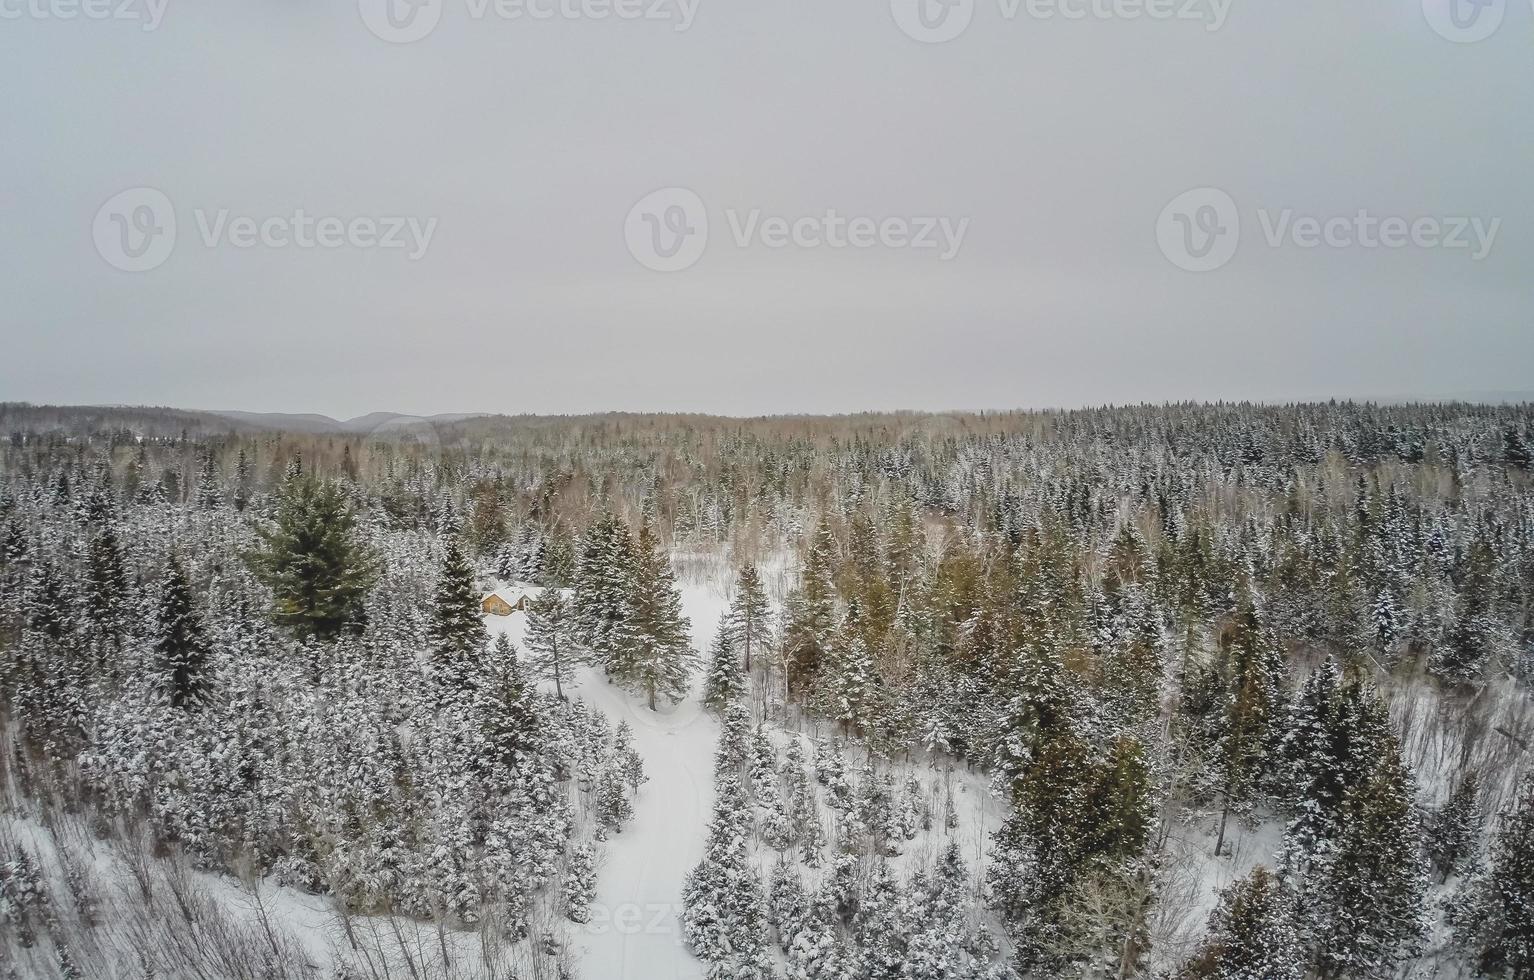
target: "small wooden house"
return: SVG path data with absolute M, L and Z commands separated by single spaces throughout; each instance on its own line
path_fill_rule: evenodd
M 482 612 L 489 615 L 508 616 L 514 612 L 526 610 L 527 596 L 526 592 L 506 592 L 502 591 L 489 593 L 482 601 Z
M 499 616 L 510 616 L 514 610 L 514 606 L 497 593 L 489 593 L 482 601 L 482 613 Z

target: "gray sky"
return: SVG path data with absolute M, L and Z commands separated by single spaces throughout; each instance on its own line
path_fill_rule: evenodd
M 544 20 L 457 0 L 394 23 L 436 28 L 414 43 L 386 43 L 366 26 L 376 1 L 171 0 L 152 31 L 149 0 L 111 0 L 137 19 L 60 18 L 90 0 L 0 0 L 0 399 L 325 412 L 696 410 L 733 414 L 1041 405 L 1179 399 L 1418 395 L 1527 389 L 1534 357 L 1534 6 L 1522 0 L 1448 11 L 1449 0 L 1233 0 L 1216 30 L 1214 0 L 1174 0 L 1167 19 L 1100 0 L 1057 0 L 1053 19 L 1044 0 L 975 0 L 927 11 L 933 32 L 968 26 L 938 44 L 900 0 L 700 0 L 686 29 L 676 0 L 642 0 L 661 20 L 562 15 L 555 0 L 517 0 L 557 14 Z M 694 211 L 633 207 L 653 191 L 689 188 L 707 214 L 706 247 L 689 269 L 656 273 L 632 254 L 626 231 L 701 243 Z M 335 248 L 295 246 L 297 208 L 312 218 L 414 218 L 430 242 L 376 248 L 362 230 Z M 143 186 L 163 192 L 175 216 L 174 247 L 148 272 L 121 271 L 110 262 L 170 241 L 154 207 L 101 208 L 122 191 Z M 848 230 L 803 223 L 799 242 L 769 248 L 771 220 L 823 216 L 868 219 L 862 247 L 846 246 Z M 870 230 L 902 218 L 914 234 L 930 217 L 964 233 L 956 248 L 913 248 Z M 1192 253 L 1240 241 L 1222 268 L 1185 272 L 1159 246 L 1170 239 Z M 1206 195 L 1161 217 L 1174 197 L 1208 186 L 1229 194 L 1240 232 Z M 269 242 L 235 247 L 237 216 L 269 222 Z M 757 233 L 741 246 L 734 232 L 755 210 Z M 1378 240 L 1393 217 L 1397 248 Z

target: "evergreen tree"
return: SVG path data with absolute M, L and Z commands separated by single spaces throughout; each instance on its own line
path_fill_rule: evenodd
M 750 807 L 737 777 L 724 775 L 717 780 L 717 794 L 702 861 L 688 874 L 684 887 L 682 925 L 689 947 L 700 958 L 712 964 L 724 964 L 741 971 L 740 976 L 752 975 L 767 944 L 767 924 L 760 878 L 750 859 L 749 844 L 751 833 Z
M 1422 855 L 1422 837 L 1415 813 L 1409 777 L 1393 743 L 1385 746 L 1370 777 L 1349 792 L 1344 802 L 1342 828 L 1334 844 L 1318 855 L 1302 891 L 1302 904 L 1311 920 L 1318 968 L 1323 978 L 1393 977 L 1400 963 L 1418 952 L 1426 936 L 1427 863 Z
M 190 584 L 179 560 L 173 555 L 169 561 L 156 609 L 153 645 L 157 655 L 164 686 L 173 707 L 190 710 L 202 700 L 209 683 L 209 647 L 201 616 L 197 611 Z
M 595 659 L 609 676 L 623 676 L 627 670 L 626 657 L 629 651 L 623 646 L 622 625 L 629 615 L 628 602 L 632 597 L 633 547 L 627 527 L 614 514 L 606 513 L 590 526 L 582 542 L 574 573 L 575 593 L 572 606 L 576 639 Z
M 656 710 L 658 695 L 676 704 L 686 696 L 698 659 L 691 646 L 688 621 L 681 611 L 681 598 L 676 586 L 669 558 L 662 551 L 647 522 L 642 527 L 634 550 L 632 588 L 627 605 L 628 615 L 619 626 L 618 648 L 623 649 L 620 679 L 643 693 L 651 710 Z
M 1534 977 L 1534 776 L 1526 775 L 1512 803 L 1502 812 L 1488 850 L 1486 866 L 1477 873 L 1451 911 L 1449 920 L 1466 944 L 1481 976 L 1527 980 Z
M 123 551 L 113 522 L 109 519 L 92 538 L 88 547 L 86 577 L 85 607 L 93 621 L 102 629 L 113 649 L 119 648 L 126 632 L 131 600 Z
M 433 605 L 433 616 L 428 631 L 434 673 L 448 686 L 461 689 L 469 688 L 481 668 L 480 661 L 489 637 L 481 613 L 479 593 L 475 587 L 475 575 L 456 538 L 450 537 L 446 542 Z
M 359 632 L 366 618 L 365 600 L 378 574 L 377 562 L 361 542 L 356 516 L 339 486 L 299 474 L 286 482 L 278 502 L 275 525 L 257 529 L 263 546 L 248 556 L 254 574 L 273 592 L 273 620 L 291 629 L 299 636 L 330 640 L 347 631 Z
M 571 850 L 563 888 L 564 911 L 567 918 L 576 923 L 588 923 L 590 916 L 590 905 L 594 896 L 595 882 L 595 863 L 592 848 L 585 844 L 579 844 Z
M 791 596 L 786 613 L 784 652 L 788 667 L 788 683 L 790 694 L 811 685 L 818 675 L 836 629 L 835 592 L 832 576 L 836 555 L 836 545 L 828 526 L 821 525 L 802 570 L 800 586 Z
M 575 645 L 574 624 L 570 608 L 559 590 L 551 588 L 527 602 L 526 643 L 534 655 L 529 666 L 538 677 L 554 680 L 557 696 L 564 700 L 564 687 L 574 685 L 576 679 L 575 668 L 584 662 L 583 652 Z
M 1249 876 L 1234 883 L 1221 894 L 1219 905 L 1211 915 L 1208 933 L 1199 952 L 1179 975 L 1188 980 L 1299 980 L 1303 977 L 1304 950 L 1292 919 L 1291 899 L 1285 894 L 1279 879 L 1260 865 Z
M 1220 827 L 1216 842 L 1216 854 L 1223 847 L 1226 822 L 1232 809 L 1250 802 L 1271 774 L 1271 764 L 1283 734 L 1284 708 L 1282 685 L 1283 659 L 1260 620 L 1250 595 L 1245 595 L 1236 615 L 1228 656 L 1231 662 L 1231 690 L 1217 738 L 1216 761 L 1223 805 Z
M 743 652 L 745 673 L 750 675 L 753 654 L 769 648 L 772 637 L 772 612 L 755 563 L 748 562 L 741 570 L 732 603 L 727 615 L 728 629 L 733 646 Z
M 746 681 L 738 662 L 732 632 L 727 614 L 722 618 L 711 647 L 703 690 L 700 700 L 702 704 L 717 712 L 722 712 L 727 705 L 745 696 L 746 690 Z
M 1483 820 L 1479 774 L 1473 769 L 1466 772 L 1447 801 L 1434 815 L 1427 832 L 1428 852 L 1444 883 L 1459 871 L 1474 855 L 1480 836 Z

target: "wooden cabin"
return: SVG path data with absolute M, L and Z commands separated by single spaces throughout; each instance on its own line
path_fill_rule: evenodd
M 514 606 L 497 593 L 489 593 L 482 601 L 482 612 L 489 615 L 510 616 L 514 610 Z
M 526 610 L 527 596 L 526 592 L 492 592 L 484 597 L 481 605 L 483 614 L 502 616 L 509 616 L 514 612 Z

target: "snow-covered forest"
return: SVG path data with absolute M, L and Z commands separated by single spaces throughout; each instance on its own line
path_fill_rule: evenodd
M 1187 405 L 1062 412 L 725 419 L 698 416 L 480 417 L 343 434 L 283 432 L 194 412 L 0 407 L 0 975 L 21 978 L 789 978 L 794 979 L 1534 977 L 1534 410 L 1523 406 Z M 521 608 L 485 614 L 491 592 Z

